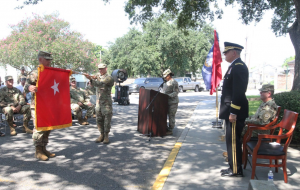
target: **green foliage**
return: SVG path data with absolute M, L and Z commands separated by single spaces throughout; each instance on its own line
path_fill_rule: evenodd
M 51 52 L 53 56 L 52 64 L 56 67 L 67 69 L 71 69 L 77 71 L 90 72 L 96 68 L 95 63 L 97 60 L 92 50 L 95 48 L 93 43 L 83 39 L 83 35 L 70 29 L 70 24 L 62 19 L 58 18 L 58 14 L 54 14 L 42 16 L 33 13 L 33 18 L 28 18 L 15 25 L 10 25 L 12 32 L 8 37 L 0 41 L 0 62 L 3 64 L 7 64 L 15 68 L 19 69 L 23 66 L 26 66 L 32 70 L 38 65 L 37 53 L 40 50 Z
M 140 32 L 133 28 L 127 34 L 122 37 L 117 39 L 115 43 L 110 46 L 108 54 L 104 56 L 103 61 L 106 62 L 111 70 L 119 68 L 127 69 L 129 76 L 145 75 L 150 76 L 162 76 L 163 71 L 169 68 L 178 76 L 182 76 L 187 72 L 191 72 L 195 75 L 198 69 L 200 69 L 205 61 L 208 52 L 211 47 L 211 43 L 213 40 L 213 31 L 212 27 L 205 24 L 201 30 L 187 30 L 190 35 L 185 35 L 185 32 L 177 28 L 176 24 L 170 22 L 167 17 L 163 19 L 156 19 L 146 24 L 142 32 Z
M 290 92 L 284 92 L 276 94 L 274 94 L 273 98 L 278 106 L 281 106 L 281 112 L 279 117 L 279 121 L 281 121 L 283 116 L 284 109 L 287 109 L 295 112 L 300 113 L 300 91 L 292 91 Z M 298 118 L 295 130 L 293 136 L 292 143 L 296 143 L 299 144 L 300 142 L 300 119 L 298 116 Z
M 249 116 L 251 116 L 255 114 L 258 108 L 261 103 L 261 101 L 257 100 L 253 100 L 255 101 L 249 101 Z
M 291 56 L 288 58 L 286 58 L 282 66 L 283 68 L 286 67 L 287 69 L 288 65 L 288 62 L 295 60 L 295 56 Z
M 218 4 L 216 0 L 197 1 L 185 0 L 164 0 L 166 1 L 158 0 L 131 0 L 126 2 L 125 11 L 129 15 L 129 19 L 131 19 L 131 23 L 139 23 L 144 24 L 148 21 L 153 19 L 155 17 L 163 17 L 163 13 L 168 13 L 172 20 L 176 19 L 177 25 L 179 28 L 183 28 L 196 27 L 203 23 L 207 19 L 214 20 L 215 15 L 220 19 L 223 12 L 219 9 Z M 212 2 L 215 6 L 210 6 Z M 110 0 L 105 0 L 103 1 L 107 2 Z
M 30 4 L 33 5 L 37 4 L 42 1 L 44 0 L 27 0 L 23 2 L 24 5 L 22 6 L 15 7 L 17 8 L 15 9 L 21 9 L 25 7 L 23 6 L 25 5 L 30 5 Z M 18 1 L 20 0 L 16 0 Z

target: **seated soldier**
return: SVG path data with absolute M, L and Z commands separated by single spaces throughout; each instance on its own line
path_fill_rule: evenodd
M 92 86 L 90 82 L 88 82 L 85 90 L 87 91 L 88 95 L 96 95 L 96 88 L 93 86 Z
M 2 109 L 2 113 L 4 113 L 6 117 L 6 119 L 10 128 L 10 134 L 13 136 L 17 134 L 14 128 L 13 123 L 13 114 L 24 114 L 23 123 L 23 130 L 24 132 L 32 134 L 34 132 L 28 128 L 28 124 L 31 117 L 30 106 L 25 104 L 25 99 L 22 93 L 17 88 L 13 87 L 13 77 L 11 76 L 7 76 L 5 77 L 6 87 L 2 88 L 1 91 L 5 93 L 1 93 L 2 97 L 1 95 L 0 105 Z
M 70 78 L 71 85 L 70 89 L 71 103 L 71 108 L 74 113 L 74 115 L 77 115 L 78 121 L 80 125 L 89 125 L 89 122 L 88 124 L 87 119 L 91 117 L 94 113 L 95 107 L 90 101 L 90 99 L 86 91 L 80 88 L 77 88 L 76 79 L 73 77 Z M 82 116 L 82 109 L 88 110 L 87 111 L 86 115 L 83 120 Z
M 241 140 L 243 141 L 243 137 L 247 131 L 248 127 L 248 125 L 254 124 L 259 125 L 266 125 L 272 121 L 276 116 L 277 110 L 277 106 L 273 98 L 272 97 L 274 93 L 274 85 L 268 84 L 264 84 L 260 90 L 259 88 L 260 94 L 260 98 L 262 102 L 259 107 L 255 114 L 251 116 L 245 120 L 245 126 L 243 129 L 241 136 Z M 251 136 L 252 137 L 258 137 L 258 134 L 270 134 L 270 130 L 254 130 Z M 227 152 L 223 152 L 223 156 L 227 157 Z
M 264 84 L 260 90 L 260 98 L 262 102 L 259 107 L 255 114 L 246 119 L 245 122 L 246 125 L 243 130 L 242 135 L 243 137 L 245 133 L 246 133 L 248 128 L 248 124 L 265 125 L 266 125 L 272 121 L 276 116 L 277 110 L 277 106 L 273 98 L 272 99 L 274 92 L 274 85 L 268 84 Z M 270 130 L 256 130 L 252 132 L 252 137 L 258 137 L 258 134 L 270 134 Z

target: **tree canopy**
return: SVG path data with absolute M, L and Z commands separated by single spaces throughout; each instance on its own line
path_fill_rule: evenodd
M 12 31 L 10 35 L 0 41 L 0 60 L 1 64 L 7 64 L 15 68 L 19 69 L 23 66 L 26 66 L 32 70 L 39 64 L 37 57 L 37 54 L 39 50 L 50 52 L 53 54 L 53 59 L 52 64 L 60 68 L 71 69 L 77 71 L 81 71 L 90 72 L 95 69 L 95 61 L 97 60 L 94 54 L 94 44 L 88 41 L 83 39 L 83 35 L 70 29 L 70 24 L 62 19 L 58 18 L 58 14 L 54 14 L 42 16 L 33 13 L 33 18 L 28 18 L 19 22 L 17 25 L 10 25 Z
M 163 71 L 170 67 L 177 76 L 181 76 L 188 72 L 191 72 L 195 75 L 203 65 L 208 52 L 211 47 L 213 39 L 213 30 L 210 26 L 206 25 L 200 30 L 189 30 L 189 35 L 185 35 L 183 31 L 177 28 L 175 23 L 171 23 L 167 18 L 161 19 L 156 19 L 146 24 L 142 32 L 132 28 L 127 34 L 122 37 L 117 39 L 115 43 L 111 44 L 109 51 L 104 57 L 104 61 L 108 64 L 110 69 L 116 69 L 118 68 L 127 69 L 129 76 L 135 76 L 139 75 L 150 76 L 162 76 Z

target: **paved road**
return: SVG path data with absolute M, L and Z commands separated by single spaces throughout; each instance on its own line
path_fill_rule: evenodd
M 180 102 L 176 118 L 176 127 L 174 131 L 174 135 L 162 138 L 158 137 L 153 138 L 149 142 L 147 137 L 141 135 L 136 131 L 137 127 L 138 103 L 138 95 L 130 95 L 131 104 L 128 106 L 113 105 L 114 111 L 110 136 L 111 143 L 108 145 L 93 143 L 99 134 L 95 124 L 95 119 L 90 119 L 91 126 L 80 126 L 74 121 L 73 126 L 65 129 L 55 130 L 50 134 L 50 142 L 48 146 L 49 150 L 54 152 L 58 155 L 46 162 L 38 161 L 34 158 L 34 148 L 32 145 L 31 135 L 20 133 L 16 136 L 12 137 L 9 135 L 0 139 L 0 190 L 5 189 L 73 189 L 150 189 L 178 138 L 181 134 L 198 103 L 206 99 L 213 99 L 215 96 L 208 96 L 206 92 L 195 93 L 193 92 L 188 92 L 179 94 Z M 5 131 L 8 134 L 9 130 Z

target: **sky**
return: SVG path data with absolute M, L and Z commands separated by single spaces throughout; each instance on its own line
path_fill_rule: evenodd
M 6 38 L 10 34 L 11 30 L 8 24 L 16 24 L 23 19 L 35 13 L 42 15 L 45 14 L 50 14 L 54 12 L 59 12 L 61 18 L 71 23 L 71 29 L 75 30 L 83 34 L 89 41 L 107 48 L 109 42 L 114 42 L 117 38 L 121 37 L 127 33 L 131 27 L 142 28 L 138 25 L 130 25 L 130 22 L 124 10 L 125 5 L 124 0 L 111 0 L 111 3 L 105 5 L 102 0 L 45 0 L 37 5 L 32 5 L 26 6 L 22 9 L 13 9 L 17 6 L 22 4 L 23 0 L 1 0 L 0 13 L 0 39 Z M 258 67 L 267 64 L 277 66 L 282 65 L 285 59 L 296 54 L 288 34 L 284 37 L 276 37 L 271 28 L 271 23 L 272 11 L 267 12 L 261 21 L 255 25 L 253 24 L 247 26 L 242 24 L 242 22 L 239 18 L 238 7 L 227 6 L 229 7 L 223 7 L 224 14 L 221 20 L 217 19 L 212 23 L 219 35 L 220 45 L 222 51 L 225 41 L 236 43 L 246 47 L 242 53 L 241 58 L 245 61 L 249 68 Z M 223 1 L 221 1 L 223 6 Z M 246 43 L 247 36 L 247 45 Z

